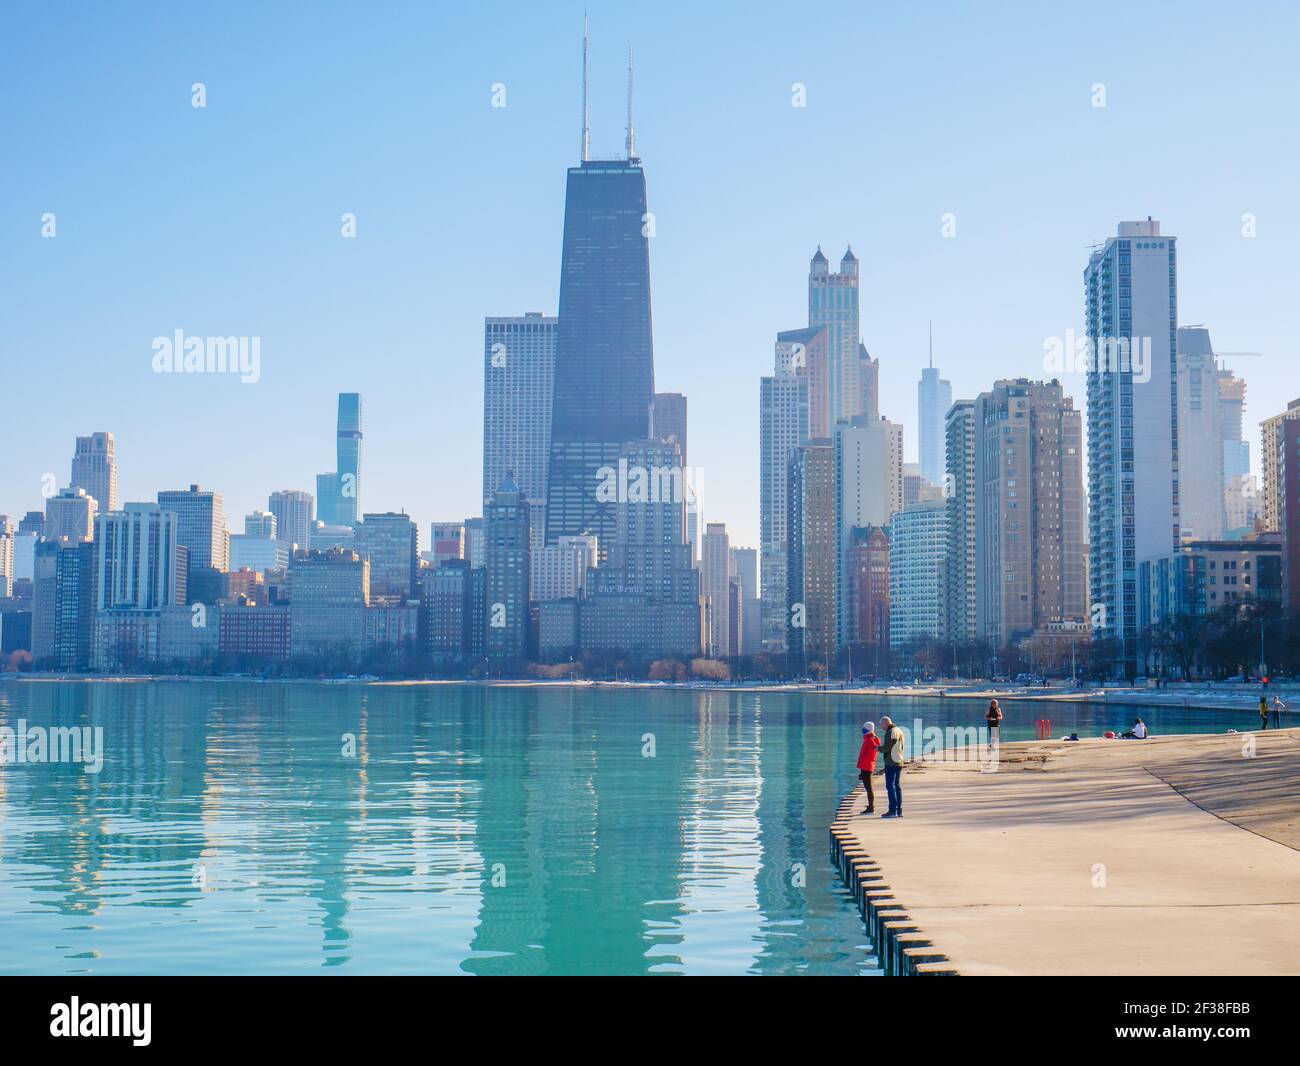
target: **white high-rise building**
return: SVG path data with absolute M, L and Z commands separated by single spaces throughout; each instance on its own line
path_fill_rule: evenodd
M 760 378 L 760 522 L 762 646 L 765 651 L 779 653 L 786 651 L 787 612 L 788 494 L 790 454 L 809 439 L 809 391 L 807 367 L 803 360 L 796 358 L 804 331 L 789 331 L 778 335 L 775 356 L 775 375 Z
M 307 491 L 286 489 L 271 493 L 268 499 L 268 508 L 275 517 L 277 538 L 289 546 L 295 546 L 302 551 L 311 548 L 311 533 L 315 525 L 315 498 Z
M 933 485 L 940 486 L 944 483 L 945 463 L 945 419 L 952 402 L 952 388 L 950 382 L 940 377 L 940 373 L 933 365 L 932 352 L 929 366 L 924 369 L 918 385 L 918 421 L 919 463 L 922 475 Z
M 273 512 L 261 510 L 256 510 L 245 516 L 244 522 L 244 534 L 250 536 L 257 536 L 269 538 L 275 538 L 277 534 L 278 522 Z
M 47 500 L 44 533 L 46 539 L 56 541 L 65 538 L 76 541 L 84 541 L 93 539 L 94 522 L 98 509 L 96 499 L 82 488 L 68 488 Z
M 198 484 L 191 484 L 187 490 L 166 490 L 158 492 L 158 504 L 163 510 L 175 513 L 178 518 L 178 541 L 188 550 L 188 573 L 207 568 L 223 572 L 228 569 L 228 534 L 224 517 L 223 499 L 220 493 L 202 489 Z
M 977 566 L 975 553 L 976 531 L 976 482 L 974 400 L 959 400 L 950 407 L 946 420 L 946 467 L 945 492 L 947 499 L 949 530 L 949 552 L 946 632 L 949 640 L 961 642 L 974 640 L 977 636 L 976 591 Z
M 1260 518 L 1264 531 L 1279 533 L 1282 529 L 1282 515 L 1283 503 L 1281 494 L 1282 474 L 1278 460 L 1279 450 L 1282 440 L 1285 422 L 1300 417 L 1300 399 L 1289 401 L 1286 411 L 1261 421 L 1261 457 Z
M 1223 407 L 1219 375 L 1207 328 L 1186 327 L 1177 329 L 1178 454 L 1180 466 L 1191 475 L 1179 481 L 1180 535 L 1183 540 L 1217 540 L 1223 533 L 1224 503 L 1224 446 Z
M 1179 463 L 1176 418 L 1178 408 L 1176 366 L 1177 292 L 1176 238 L 1161 234 L 1159 221 L 1120 222 L 1117 234 L 1093 252 L 1085 270 L 1086 330 L 1091 349 L 1087 379 L 1088 478 L 1091 620 L 1099 635 L 1123 641 L 1117 671 L 1135 663 L 1140 616 L 1139 563 L 1170 555 L 1179 545 Z
M 861 342 L 859 307 L 859 262 L 850 247 L 845 250 L 838 273 L 830 273 L 827 260 L 819 247 L 810 264 L 808 283 L 808 320 L 810 328 L 826 327 L 826 354 L 825 421 L 819 416 L 813 419 L 814 425 L 833 426 L 837 421 L 875 412 L 863 412 L 864 397 L 862 383 L 864 364 L 869 367 L 872 361 Z
M 184 602 L 185 577 L 177 514 L 152 503 L 127 503 L 123 510 L 97 515 L 94 537 L 96 558 L 94 602 L 97 611 L 120 611 L 151 612 Z
M 713 657 L 727 657 L 732 643 L 729 619 L 730 580 L 733 575 L 729 536 L 724 523 L 707 523 L 703 538 L 701 572 L 701 594 L 705 605 L 707 624 L 705 635 L 706 653 Z
M 530 600 L 537 603 L 574 598 L 586 591 L 587 571 L 597 565 L 598 545 L 596 535 L 561 535 L 555 545 L 543 545 L 530 555 Z
M 14 577 L 14 547 L 16 532 L 16 528 L 8 515 L 0 515 L 0 597 L 11 597 Z
M 553 384 L 558 320 L 536 311 L 517 317 L 486 317 L 484 331 L 484 367 L 483 500 L 486 505 L 509 474 L 519 487 L 529 508 L 530 540 L 535 547 L 543 541 L 551 431 Z
M 114 434 L 107 432 L 99 432 L 86 436 L 76 438 L 75 451 L 72 461 L 69 487 L 73 490 L 80 488 L 96 500 L 99 513 L 117 510 L 118 505 L 117 478 Z
M 762 640 L 761 603 L 758 584 L 759 571 L 758 562 L 758 553 L 755 548 L 733 547 L 731 551 L 731 567 L 733 578 L 739 582 L 739 616 L 740 632 L 738 640 L 732 639 L 740 655 L 751 656 L 763 650 Z
M 947 501 L 940 499 L 917 503 L 894 514 L 889 525 L 890 647 L 898 650 L 924 638 L 944 638 L 946 616 L 946 574 L 949 546 Z
M 1217 372 L 1221 413 L 1220 420 L 1223 439 L 1223 519 L 1224 537 L 1232 539 L 1241 537 L 1252 531 L 1261 505 L 1259 485 L 1251 470 L 1250 442 L 1244 437 L 1244 414 L 1246 395 L 1246 382 L 1224 367 Z
M 886 419 L 860 416 L 834 426 L 836 582 L 835 642 L 837 649 L 855 640 L 852 598 L 852 569 L 847 562 L 854 528 L 888 525 L 891 515 L 903 509 L 903 427 Z

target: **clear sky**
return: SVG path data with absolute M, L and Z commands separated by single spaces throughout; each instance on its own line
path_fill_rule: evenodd
M 421 523 L 480 513 L 483 316 L 556 310 L 565 170 L 578 157 L 581 3 L 46 4 L 17 0 L 0 9 L 0 513 L 40 508 L 42 475 L 66 482 L 74 436 L 107 429 L 116 434 L 122 498 L 133 501 L 196 482 L 224 493 L 231 531 L 276 488 L 314 488 L 314 474 L 332 468 L 336 393 L 359 390 L 365 402 L 364 509 L 405 509 Z M 636 127 L 657 225 L 651 248 L 657 388 L 689 395 L 691 465 L 703 468 L 706 518 L 731 525 L 734 543 L 757 543 L 757 378 L 770 371 L 774 333 L 806 324 L 806 263 L 819 242 L 835 264 L 849 241 L 862 261 L 863 340 L 881 363 L 882 412 L 905 424 L 909 459 L 916 449 L 916 385 L 933 319 L 936 363 L 963 398 L 1006 376 L 1043 376 L 1043 340 L 1081 329 L 1082 273 L 1090 245 L 1112 235 L 1119 219 L 1156 216 L 1179 241 L 1181 323 L 1206 323 L 1218 349 L 1264 352 L 1235 366 L 1248 379 L 1247 420 L 1258 465 L 1257 423 L 1300 393 L 1295 367 L 1298 128 L 1297 13 L 1293 3 L 887 4 L 837 3 L 615 4 L 591 1 L 593 154 L 622 152 L 626 47 L 637 49 Z M 261 381 L 152 373 L 152 340 L 174 332 L 261 337 Z M 339 236 L 344 211 L 357 216 L 356 239 Z M 193 83 L 205 83 L 207 107 L 191 107 Z M 41 237 L 44 213 L 56 215 L 56 238 Z M 956 214 L 956 237 L 941 236 L 943 214 Z M 806 85 L 806 108 L 792 107 L 793 84 Z M 506 107 L 492 107 L 493 84 L 504 84 Z M 1256 237 L 1242 237 L 1244 214 L 1256 216 Z M 1082 407 L 1082 379 L 1066 379 Z

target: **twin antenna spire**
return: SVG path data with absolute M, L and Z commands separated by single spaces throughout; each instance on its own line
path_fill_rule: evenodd
M 584 30 L 582 56 L 582 110 L 581 161 L 586 162 L 590 160 L 589 82 L 589 28 L 587 16 L 584 12 Z M 627 121 L 625 143 L 626 158 L 630 161 L 636 158 L 635 132 L 633 121 L 633 52 L 629 46 L 627 92 Z
M 581 147 L 581 161 L 585 162 L 589 160 L 589 144 L 590 136 L 588 98 L 588 58 L 589 44 L 588 19 L 584 12 L 584 23 L 582 81 L 582 124 Z
M 625 146 L 626 158 L 630 161 L 636 158 L 635 141 L 635 132 L 633 122 L 633 51 L 629 45 L 628 64 L 627 101 L 627 120 Z

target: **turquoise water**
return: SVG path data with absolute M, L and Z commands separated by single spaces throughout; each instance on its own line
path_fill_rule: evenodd
M 885 700 L 815 694 L 759 694 L 699 691 L 189 682 L 92 683 L 0 682 L 0 726 L 102 726 L 106 761 L 97 775 L 76 764 L 0 764 L 0 974 L 101 973 L 866 974 L 878 971 L 861 922 L 827 858 L 827 827 L 840 797 L 854 784 L 860 720 L 885 714 Z M 1035 717 L 1051 716 L 1056 736 L 1128 724 L 1132 709 L 1010 703 L 1004 739 L 1030 738 Z M 889 699 L 889 710 L 903 723 L 972 724 L 983 711 L 977 701 Z M 1221 730 L 1224 712 L 1143 711 L 1154 732 Z

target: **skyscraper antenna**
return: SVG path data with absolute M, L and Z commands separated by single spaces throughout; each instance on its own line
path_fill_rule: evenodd
M 933 368 L 933 336 L 932 319 L 929 323 L 929 364 L 930 368 Z
M 587 15 L 584 11 L 584 26 L 582 72 L 582 112 L 581 161 L 589 161 L 589 137 L 588 80 L 588 61 L 589 39 Z
M 635 132 L 633 122 L 633 51 L 629 46 L 627 97 L 626 155 L 629 162 L 636 157 L 635 140 Z

